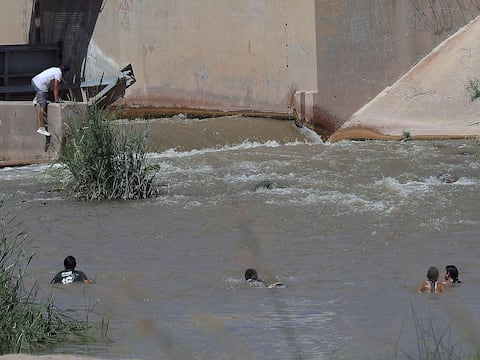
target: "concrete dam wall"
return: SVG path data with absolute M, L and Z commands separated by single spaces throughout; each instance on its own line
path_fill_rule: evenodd
M 135 108 L 193 110 L 198 109 L 215 112 L 254 112 L 287 117 L 296 116 L 298 124 L 309 126 L 327 139 L 360 109 L 408 71 L 439 44 L 480 14 L 480 0 L 404 0 L 400 1 L 384 0 L 204 0 L 200 1 L 184 0 L 84 0 L 78 3 L 67 0 L 4 0 L 1 18 L 4 31 L 0 32 L 0 44 L 58 43 L 62 45 L 62 59 L 72 64 L 71 82 L 82 80 L 95 81 L 107 76 L 116 75 L 123 66 L 132 63 L 137 81 L 117 104 Z
M 467 91 L 467 84 L 473 80 L 478 79 L 480 72 L 480 17 L 478 17 L 434 49 L 434 50 L 391 86 L 386 88 L 371 101 L 355 113 L 330 137 L 330 141 L 355 138 L 370 139 L 428 139 L 451 138 L 480 138 L 479 105 L 477 100 L 471 98 L 472 94 Z

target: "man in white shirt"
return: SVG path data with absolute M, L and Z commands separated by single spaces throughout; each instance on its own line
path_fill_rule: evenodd
M 37 94 L 34 100 L 35 106 L 38 102 L 40 106 L 39 119 L 39 127 L 37 132 L 43 135 L 48 136 L 52 135 L 45 129 L 45 118 L 47 110 L 47 97 L 50 84 L 53 80 L 53 93 L 55 102 L 58 102 L 59 98 L 59 88 L 63 75 L 69 71 L 70 67 L 67 65 L 62 65 L 59 67 L 52 67 L 47 69 L 35 76 L 32 80 L 32 86 Z

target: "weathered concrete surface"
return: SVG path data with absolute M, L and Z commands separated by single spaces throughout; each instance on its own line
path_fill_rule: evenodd
M 39 107 L 34 107 L 30 101 L 18 102 L 10 102 L 4 101 L 0 103 L 0 167 L 14 165 L 43 162 L 56 159 L 58 150 L 64 135 L 64 123 L 74 115 L 86 110 L 86 104 L 78 103 L 53 103 L 48 105 L 48 118 L 49 130 L 52 134 L 49 146 L 46 146 L 46 137 L 37 133 Z
M 28 42 L 28 38 L 31 19 L 33 2 L 30 0 L 2 0 L 2 11 L 0 15 L 2 26 L 2 30 L 0 33 L 0 44 L 24 44 Z
M 128 90 L 121 104 L 138 108 L 200 109 L 215 112 L 245 111 L 291 115 L 297 113 L 297 125 L 306 125 L 327 139 L 357 111 L 387 86 L 393 83 L 441 42 L 480 13 L 480 0 L 416 0 L 402 1 L 380 0 L 261 0 L 208 0 L 193 2 L 189 0 L 104 1 L 101 11 L 89 24 L 88 32 L 81 27 L 85 19 L 76 18 L 76 14 L 59 9 L 58 18 L 72 21 L 64 40 L 71 43 L 63 48 L 74 52 L 76 39 L 90 45 L 77 56 L 83 65 L 85 80 L 97 81 L 103 76 L 116 75 L 125 64 L 132 63 L 138 82 Z M 462 126 L 462 120 L 470 125 L 476 104 L 470 104 L 459 84 L 467 80 L 466 72 L 475 62 L 475 56 L 470 54 L 471 44 L 465 47 L 441 51 L 458 61 L 446 71 L 432 60 L 421 62 L 430 71 L 424 76 L 419 66 L 408 77 L 411 85 L 397 101 L 387 104 L 397 118 L 384 112 L 376 117 L 371 116 L 362 129 L 378 136 L 397 137 L 408 131 L 414 136 L 461 136 L 475 134 L 476 127 Z M 0 157 L 9 158 L 14 150 L 19 160 L 31 158 L 36 161 L 48 158 L 41 137 L 35 133 L 35 125 L 22 119 L 23 129 L 10 127 L 1 135 Z M 2 0 L 4 11 L 0 17 L 6 31 L 0 32 L 0 43 L 26 43 L 31 25 L 33 0 Z M 431 124 L 422 128 L 415 122 L 414 104 L 423 110 L 422 117 Z M 427 78 L 438 79 L 438 73 L 444 74 L 443 83 L 449 83 L 448 91 L 441 92 L 442 81 L 427 83 Z M 346 128 L 352 129 L 360 113 L 370 114 L 365 108 L 353 116 Z M 459 107 L 454 113 L 454 107 L 445 105 L 456 93 Z M 394 111 L 404 105 L 409 111 Z M 424 82 L 413 79 L 423 75 Z M 33 113 L 20 118 L 32 119 Z M 339 139 L 343 129 L 332 140 Z M 386 118 L 395 125 L 386 125 Z M 442 115 L 448 110 L 450 116 Z
M 287 0 L 248 1 L 228 0 L 224 1 L 208 0 L 199 2 L 171 0 L 158 1 L 148 0 L 141 2 L 129 1 L 107 2 L 98 20 L 86 62 L 86 72 L 98 76 L 116 66 L 131 62 L 135 70 L 137 84 L 127 91 L 124 103 L 130 105 L 182 108 L 194 108 L 226 111 L 249 110 L 267 112 L 291 112 L 291 97 L 298 88 L 316 89 L 316 54 L 314 0 L 303 0 L 299 3 Z
M 146 0 L 142 2 L 124 0 L 117 2 L 108 2 L 99 17 L 86 62 L 86 73 L 106 71 L 113 62 L 120 65 L 131 61 L 136 72 L 138 83 L 127 91 L 124 103 L 128 105 L 195 108 L 226 111 L 239 110 L 292 113 L 292 97 L 296 91 L 303 90 L 311 94 L 318 93 L 306 107 L 306 123 L 318 132 L 328 135 L 383 89 L 391 84 L 447 37 L 480 13 L 480 2 L 476 0 L 438 0 L 434 2 L 423 0 L 400 1 L 340 0 L 269 0 L 265 1 L 237 0 L 192 2 L 185 0 Z
M 408 70 L 449 35 L 480 13 L 480 2 L 476 0 L 461 0 L 453 4 L 450 0 L 427 1 L 423 0 L 400 1 L 316 0 L 269 0 L 260 2 L 247 0 L 206 1 L 198 2 L 171 0 L 146 0 L 142 2 L 124 0 L 117 2 L 108 2 L 99 17 L 86 62 L 86 72 L 91 74 L 111 71 L 111 64 L 133 63 L 138 83 L 127 91 L 124 103 L 128 105 L 205 109 L 229 111 L 244 110 L 292 113 L 292 98 L 296 91 L 302 90 L 311 94 L 318 93 L 306 107 L 305 123 L 319 132 L 323 131 L 328 135 L 340 126 L 357 110 Z
M 480 124 L 474 125 L 480 121 L 480 100 L 471 102 L 466 90 L 467 82 L 480 75 L 480 18 L 477 18 L 441 44 L 426 57 L 390 87 L 381 92 L 377 97 L 358 111 L 331 137 L 330 141 L 357 138 L 388 139 L 399 139 L 408 134 L 413 138 L 459 138 L 480 136 Z
M 33 106 L 31 101 L 25 102 L 6 102 L 0 102 L 0 162 L 21 161 L 35 161 L 37 162 L 48 159 L 48 154 L 45 150 L 45 146 L 46 138 L 36 132 L 38 125 L 38 114 L 39 108 Z
M 293 99 L 296 90 L 316 95 L 307 100 L 304 119 L 306 124 L 321 133 L 329 134 L 342 125 L 351 115 L 397 79 L 442 41 L 480 13 L 480 0 L 416 0 L 402 1 L 380 0 L 270 0 L 260 1 L 248 0 L 200 1 L 181 0 L 105 1 L 98 16 L 85 60 L 85 80 L 94 80 L 104 76 L 115 75 L 121 67 L 129 63 L 133 65 L 138 82 L 128 90 L 123 103 L 130 106 L 199 109 L 227 111 L 246 110 L 258 112 L 293 113 Z M 0 32 L 0 43 L 25 43 L 28 38 L 32 5 L 32 0 L 3 0 L 2 24 L 12 31 Z M 84 31 L 78 30 L 77 36 L 85 36 Z

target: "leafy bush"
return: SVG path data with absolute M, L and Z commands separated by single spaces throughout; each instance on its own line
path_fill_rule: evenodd
M 118 126 L 113 121 L 113 114 L 95 107 L 90 107 L 84 117 L 80 116 L 71 119 L 68 126 L 65 143 L 60 152 L 59 161 L 65 164 L 71 172 L 72 177 L 68 183 L 68 188 L 74 197 L 86 200 L 119 199 L 139 199 L 154 196 L 157 192 L 153 184 L 156 172 L 151 168 L 147 166 L 147 139 L 146 132 L 134 131 L 133 127 L 126 125 Z
M 28 238 L 26 233 L 19 230 L 19 225 L 15 215 L 5 209 L 5 200 L 0 198 L 0 355 L 9 353 L 32 352 L 46 346 L 61 343 L 68 339 L 85 341 L 90 338 L 86 334 L 87 325 L 68 316 L 54 307 L 52 297 L 44 302 L 37 300 L 35 287 L 26 292 L 23 282 L 33 255 L 26 255 L 24 248 Z

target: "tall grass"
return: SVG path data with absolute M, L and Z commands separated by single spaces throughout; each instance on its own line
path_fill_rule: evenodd
M 100 108 L 90 107 L 85 116 L 80 116 L 70 119 L 67 131 L 66 142 L 60 152 L 59 161 L 65 164 L 73 175 L 67 185 L 68 189 L 73 196 L 80 199 L 89 200 L 118 199 L 138 199 L 151 197 L 157 194 L 154 182 L 156 171 L 147 165 L 147 153 L 148 147 L 146 131 L 136 131 L 129 125 L 120 126 L 113 122 L 114 116 L 110 113 Z
M 452 338 L 452 334 L 450 328 L 448 327 L 442 330 L 438 330 L 434 325 L 433 321 L 431 319 L 428 324 L 426 324 L 418 319 L 416 319 L 416 329 L 418 354 L 414 356 L 408 356 L 409 359 L 436 360 L 460 360 L 464 359 L 466 355 L 462 350 L 461 343 L 455 342 Z
M 467 81 L 466 89 L 467 95 L 468 95 L 471 102 L 472 102 L 480 98 L 480 77 L 476 77 L 471 79 Z M 472 124 L 470 125 L 480 125 L 480 121 Z
M 443 327 L 435 326 L 434 319 L 430 319 L 426 322 L 421 320 L 417 315 L 412 304 L 411 306 L 415 328 L 417 352 L 409 352 L 399 349 L 399 344 L 396 343 L 394 359 L 399 359 L 398 353 L 399 351 L 403 354 L 403 358 L 410 360 L 480 360 L 480 353 L 468 354 L 465 350 L 465 344 L 459 335 L 455 334 L 450 326 Z
M 28 235 L 20 229 L 20 225 L 17 219 L 18 215 L 7 209 L 5 199 L 0 199 L 0 355 L 9 353 L 30 352 L 38 351 L 45 347 L 71 340 L 87 341 L 91 338 L 87 334 L 87 325 L 68 316 L 63 312 L 55 308 L 51 297 L 43 302 L 38 300 L 35 287 L 27 291 L 24 285 L 24 279 L 28 274 L 27 270 L 33 256 L 25 253 L 24 248 L 28 241 Z

